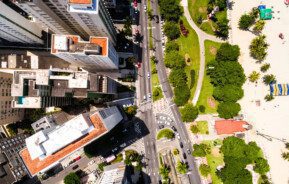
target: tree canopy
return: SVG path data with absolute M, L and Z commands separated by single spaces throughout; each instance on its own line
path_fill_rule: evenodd
M 249 49 L 250 47 L 250 55 L 255 59 L 261 61 L 265 59 L 267 55 L 267 49 L 269 45 L 267 44 L 265 38 L 266 40 L 266 36 L 265 35 L 261 35 L 253 39 L 251 43 Z
M 202 143 L 200 144 L 194 144 L 193 146 L 193 150 L 194 150 L 192 154 L 193 156 L 198 157 L 205 157 L 206 155 L 211 153 L 211 147 L 209 145 Z
M 227 38 L 229 34 L 229 30 L 230 28 L 228 24 L 229 22 L 229 21 L 226 17 L 224 18 L 218 19 L 216 23 L 216 27 L 215 34 L 220 37 Z
M 174 69 L 174 67 L 170 73 L 169 78 L 169 80 L 173 87 L 176 87 L 181 85 L 185 85 L 187 82 L 187 76 L 184 70 L 182 69 Z
M 186 84 L 185 85 L 181 85 L 175 88 L 174 89 L 174 102 L 175 102 L 177 106 L 182 106 L 186 104 L 190 97 L 190 90 Z
M 164 62 L 166 66 L 166 67 L 171 68 L 178 68 L 182 69 L 184 68 L 186 64 L 185 62 L 185 58 L 178 53 L 178 51 L 172 51 L 167 53 L 166 52 Z
M 220 47 L 217 52 L 216 57 L 216 61 L 237 61 L 239 56 L 240 56 L 240 49 L 238 45 L 232 45 L 228 43 L 222 43 Z
M 160 12 L 163 18 L 167 21 L 172 21 L 177 22 L 182 14 L 183 13 L 178 0 L 159 0 L 158 3 L 159 1 Z
M 201 175 L 205 176 L 206 178 L 208 175 L 211 171 L 211 170 L 210 166 L 205 164 L 201 164 L 199 167 L 199 168 Z
M 73 172 L 69 173 L 69 174 L 65 176 L 64 181 L 65 184 L 80 184 L 81 183 L 80 180 L 79 176 L 74 172 Z
M 231 102 L 223 102 L 219 104 L 218 107 L 217 111 L 219 115 L 219 117 L 227 119 L 233 118 L 233 117 L 238 115 L 238 114 L 241 109 L 241 107 L 239 103 Z
M 238 62 L 233 62 L 221 61 L 219 62 L 214 62 L 210 64 L 208 69 L 207 71 L 210 76 L 211 80 L 211 83 L 215 86 L 221 86 L 230 85 L 242 86 L 246 79 L 245 74 L 244 76 L 244 71 L 242 67 Z
M 186 174 L 188 170 L 188 165 L 185 163 L 178 161 L 177 164 L 177 168 L 176 166 L 177 171 L 181 174 Z
M 254 17 L 247 14 L 243 14 L 240 18 L 239 22 L 238 24 L 240 29 L 246 30 L 254 24 L 255 19 Z
M 170 139 L 174 138 L 175 136 L 174 132 L 170 129 L 166 128 L 161 130 L 160 130 L 157 135 L 157 139 L 165 138 Z
M 230 85 L 226 85 L 224 86 L 219 86 L 215 87 L 213 92 L 213 96 L 216 100 L 226 102 L 235 102 L 242 98 L 244 94 L 243 90 L 240 86 Z
M 166 44 L 165 48 L 165 52 L 167 53 L 173 51 L 179 51 L 179 46 L 177 42 L 173 41 L 168 41 Z
M 167 36 L 169 40 L 173 40 L 178 38 L 180 35 L 180 30 L 178 24 L 174 23 L 176 22 L 171 22 L 167 21 L 164 26 L 164 32 L 166 36 Z
M 253 169 L 254 169 L 254 171 L 262 175 L 262 174 L 266 174 L 268 171 L 269 173 L 270 167 L 266 159 L 259 157 L 261 158 L 257 158 L 255 161 L 255 165 Z
M 199 112 L 198 113 L 198 108 L 193 105 L 194 104 L 187 103 L 184 107 L 180 109 L 182 120 L 184 122 L 190 122 L 194 121 L 197 117 Z

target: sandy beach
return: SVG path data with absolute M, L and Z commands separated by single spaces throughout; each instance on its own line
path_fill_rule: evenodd
M 281 156 L 282 152 L 286 151 L 284 143 L 282 141 L 284 139 L 289 142 L 289 96 L 284 96 L 276 97 L 272 102 L 267 102 L 263 99 L 269 92 L 269 86 L 264 85 L 261 78 L 266 74 L 275 74 L 278 83 L 289 83 L 289 8 L 285 5 L 283 0 L 273 0 L 255 1 L 251 0 L 247 1 L 239 0 L 233 0 L 233 5 L 232 9 L 228 11 L 228 17 L 231 21 L 231 26 L 229 42 L 232 44 L 238 44 L 241 50 L 241 54 L 239 61 L 242 65 L 245 71 L 247 78 L 251 72 L 254 71 L 260 72 L 261 77 L 257 85 L 252 83 L 247 80 L 243 87 L 245 93 L 244 97 L 240 102 L 242 108 L 242 112 L 245 116 L 246 120 L 252 124 L 254 129 L 263 135 L 252 134 L 248 138 L 257 142 L 262 148 L 271 168 L 270 174 L 274 184 L 288 184 L 289 178 L 289 162 L 284 160 Z M 270 63 L 271 67 L 265 74 L 260 71 L 261 64 L 256 62 L 249 54 L 249 46 L 252 39 L 256 37 L 251 31 L 243 31 L 238 28 L 238 22 L 242 14 L 250 12 L 253 7 L 256 7 L 261 4 L 263 4 L 274 11 L 272 20 L 267 20 L 263 32 L 269 45 L 267 58 L 262 63 Z M 282 32 L 285 38 L 282 40 L 277 36 Z M 255 101 L 260 99 L 261 105 L 257 106 Z

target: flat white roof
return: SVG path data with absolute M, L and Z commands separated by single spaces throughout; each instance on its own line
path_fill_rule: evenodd
M 66 35 L 54 35 L 54 48 L 58 50 L 68 50 L 68 39 Z
M 33 160 L 45 154 L 45 150 L 43 149 L 41 144 L 48 139 L 45 135 L 43 131 L 40 131 L 27 138 L 26 139 L 25 141 L 32 160 Z
M 59 128 L 57 128 L 51 132 L 50 131 L 47 135 L 49 139 L 43 143 L 43 146 L 46 152 L 46 155 L 49 155 L 55 152 L 71 143 L 76 140 L 88 133 L 94 128 L 92 124 L 92 123 L 87 121 L 82 114 L 70 120 L 64 124 Z

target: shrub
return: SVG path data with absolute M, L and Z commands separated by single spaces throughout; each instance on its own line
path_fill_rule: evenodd
M 165 52 L 167 53 L 173 51 L 179 51 L 179 46 L 177 42 L 173 41 L 169 41 L 166 43 L 166 47 Z
M 166 52 L 164 62 L 166 67 L 171 68 L 178 68 L 183 69 L 185 66 L 186 65 L 184 57 L 179 54 L 178 51 L 172 51 L 167 53 Z
M 70 173 L 64 177 L 64 184 L 80 184 L 81 182 L 79 176 L 74 172 L 72 172 Z
M 174 132 L 171 130 L 167 128 L 165 129 L 163 129 L 158 132 L 157 137 L 158 140 L 162 138 L 173 139 L 175 136 Z
M 197 21 L 197 22 L 199 25 L 202 24 L 203 20 L 202 16 L 200 15 L 199 14 Z
M 173 40 L 178 38 L 180 36 L 180 32 L 179 27 L 176 23 L 172 22 L 166 22 L 164 26 L 164 32 L 166 36 L 167 36 L 169 40 Z
M 180 22 L 180 29 L 183 36 L 187 37 L 188 33 L 189 35 L 189 30 L 185 28 L 187 27 L 184 26 L 182 19 Z
M 263 20 L 258 20 L 253 28 L 253 32 L 254 31 L 259 34 L 259 32 L 260 34 L 263 29 L 265 25 L 265 21 Z
M 100 171 L 103 171 L 105 166 L 110 165 L 106 162 L 101 162 L 103 163 L 98 164 L 98 167 Z
M 254 17 L 247 14 L 243 14 L 240 19 L 238 24 L 240 29 L 246 30 L 254 24 L 255 19 Z
M 195 70 L 191 70 L 190 73 L 191 80 L 190 81 L 190 88 L 191 90 L 194 86 L 195 82 Z
M 255 7 L 253 8 L 252 9 L 250 13 L 248 14 L 255 19 L 257 19 L 259 16 L 259 9 Z
M 262 158 L 258 158 L 255 160 L 255 164 L 253 168 L 254 171 L 262 175 L 263 174 L 267 173 L 270 169 L 270 167 L 266 159 Z
M 178 155 L 179 153 L 179 151 L 176 147 L 173 151 L 174 156 L 175 155 Z
M 260 73 L 259 73 L 255 71 L 253 71 L 249 76 L 249 80 L 250 82 L 254 82 L 258 81 L 260 77 Z
M 129 118 L 132 118 L 137 112 L 137 106 L 135 105 L 132 106 L 126 107 L 125 106 L 124 110 L 126 114 Z
M 214 98 L 219 101 L 228 102 L 235 102 L 242 98 L 244 94 L 243 89 L 241 87 L 233 85 L 226 85 L 223 87 L 219 86 L 215 88 L 214 87 L 213 96 Z
M 267 55 L 267 52 L 266 52 L 269 45 L 267 44 L 265 40 L 266 36 L 265 35 L 261 35 L 252 40 L 251 44 L 250 45 L 250 55 L 255 59 L 260 61 L 264 60 Z
M 169 178 L 170 169 L 169 166 L 165 165 L 161 165 L 160 169 L 159 167 L 159 172 L 162 177 L 163 180 L 167 181 Z
M 192 106 L 194 105 L 189 103 L 187 104 L 182 108 L 180 110 L 181 115 L 183 123 L 184 122 L 190 122 L 194 121 L 197 117 L 199 112 L 198 113 L 198 108 L 194 106 Z
M 223 102 L 218 105 L 218 107 L 217 112 L 219 113 L 219 117 L 227 119 L 232 118 L 237 115 L 238 115 L 238 114 L 241 109 L 240 105 L 239 103 L 229 102 Z
M 262 72 L 266 72 L 270 67 L 270 64 L 268 63 L 266 63 L 262 65 L 260 69 Z
M 188 170 L 188 168 L 187 164 L 179 161 L 177 163 L 177 167 L 176 168 L 178 173 L 182 174 L 186 174 Z
M 274 83 L 276 83 L 276 78 L 273 74 L 270 74 L 263 76 L 263 83 L 267 85 Z
M 202 144 L 194 144 L 193 146 L 193 150 L 194 150 L 192 154 L 193 156 L 198 157 L 205 157 L 206 155 L 211 153 L 211 147 L 209 145 L 201 143 Z
M 231 45 L 228 43 L 222 43 L 220 47 L 217 52 L 216 57 L 216 61 L 237 61 L 239 56 L 240 56 L 240 49 L 238 45 Z
M 172 70 L 169 76 L 169 82 L 173 85 L 171 86 L 176 87 L 180 85 L 185 85 L 187 81 L 187 76 L 184 70 L 182 69 L 172 69 Z
M 190 91 L 187 85 L 182 85 L 175 88 L 174 89 L 174 102 L 175 102 L 177 106 L 182 106 L 186 104 L 190 97 Z
M 191 125 L 190 129 L 192 133 L 196 134 L 199 133 L 199 129 L 198 129 L 197 125 Z
M 202 176 L 207 177 L 208 175 L 211 171 L 211 170 L 210 166 L 205 164 L 201 164 L 199 168 L 200 172 Z
M 274 96 L 270 94 L 269 94 L 267 95 L 266 95 L 264 99 L 268 102 L 269 101 L 273 100 L 274 98 Z
M 215 34 L 220 37 L 227 38 L 229 33 L 229 28 L 230 30 L 229 24 L 228 26 L 229 20 L 227 18 L 223 18 L 219 20 L 216 23 L 216 27 Z
M 202 113 L 204 113 L 206 109 L 204 105 L 199 105 L 199 111 Z

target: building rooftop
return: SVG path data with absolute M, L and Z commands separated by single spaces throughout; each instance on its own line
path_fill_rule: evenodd
M 68 4 L 67 8 L 69 12 L 88 13 L 93 14 L 98 14 L 98 6 L 99 0 L 68 0 Z
M 91 4 L 92 2 L 92 0 L 68 0 L 68 3 L 75 4 Z
M 91 115 L 87 114 L 83 114 L 65 123 L 59 128 L 54 129 L 50 132 L 42 131 L 35 134 L 28 138 L 27 147 L 19 152 L 31 176 L 35 175 L 39 172 L 44 171 L 51 167 L 55 165 L 62 159 L 69 155 L 73 152 L 83 147 L 96 139 L 100 136 L 106 133 L 119 123 L 122 119 L 122 117 L 116 106 L 99 111 Z M 43 153 L 43 149 L 48 150 L 50 155 L 46 155 L 46 157 L 37 157 L 37 155 L 41 155 Z M 42 142 L 43 147 L 39 146 Z M 79 122 L 83 122 L 80 125 Z M 49 142 L 46 145 L 45 142 Z
M 248 125 L 250 125 L 245 121 L 226 120 L 217 120 L 219 121 L 215 121 L 215 128 L 217 132 L 218 135 L 227 134 L 233 134 L 239 132 L 243 132 L 249 129 Z
M 97 37 L 91 36 L 89 41 L 83 41 L 79 36 L 71 35 L 52 35 L 52 46 L 51 53 L 55 54 L 60 53 L 65 53 L 65 52 L 73 54 L 74 53 L 89 55 L 98 55 L 107 56 L 108 54 L 108 38 L 106 37 Z

